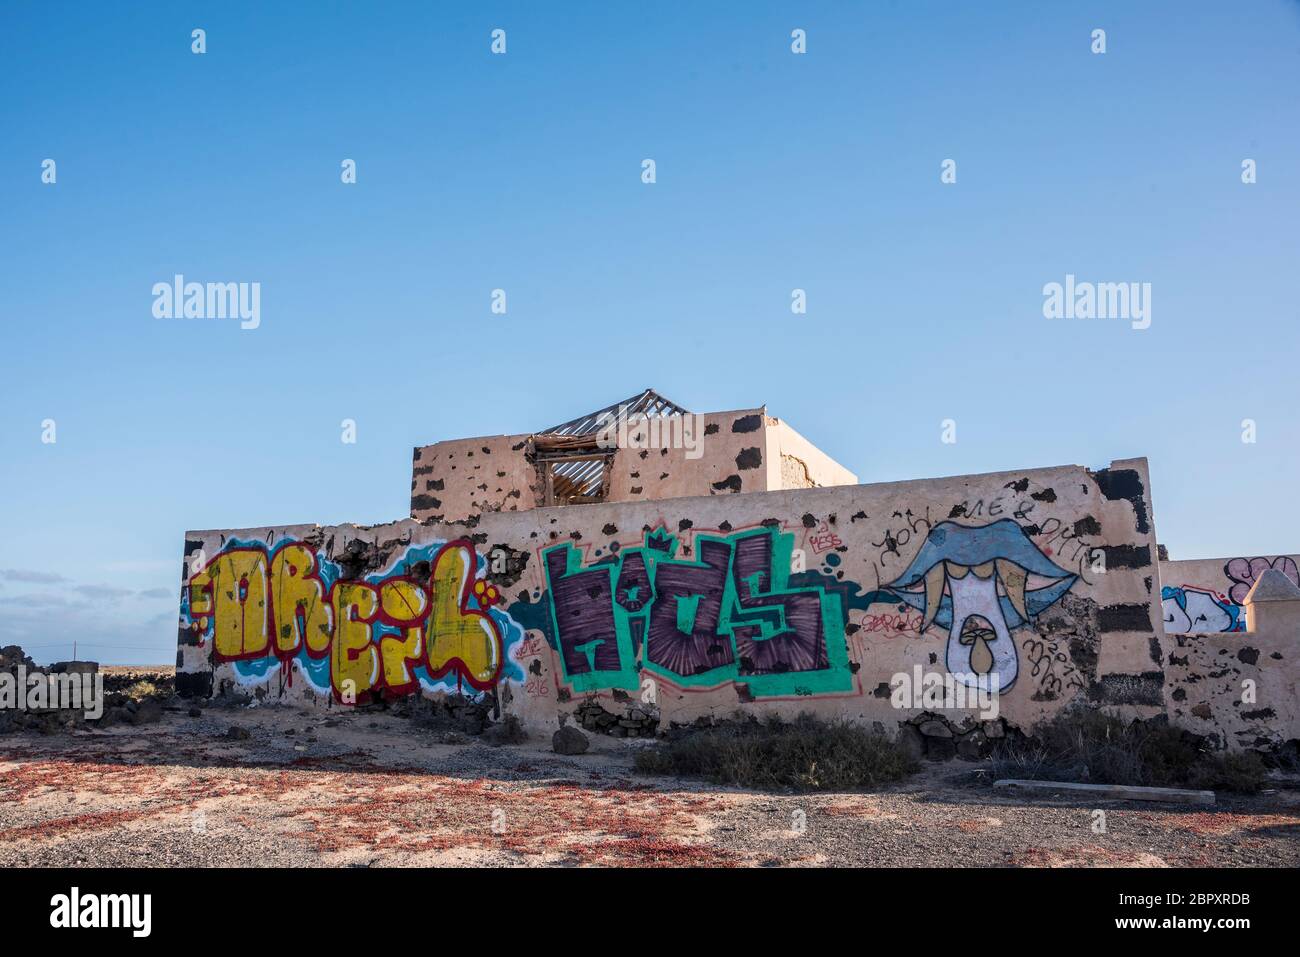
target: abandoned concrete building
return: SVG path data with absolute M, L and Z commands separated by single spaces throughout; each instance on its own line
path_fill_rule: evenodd
M 985 754 L 991 740 L 1079 704 L 1143 718 L 1161 714 L 1230 748 L 1271 748 L 1297 738 L 1296 667 L 1300 590 L 1296 556 L 1239 556 L 1169 562 L 1158 544 L 1147 460 L 1129 458 L 1096 470 L 1076 465 L 867 485 L 763 407 L 695 415 L 648 389 L 627 400 L 540 432 L 443 441 L 414 450 L 410 516 L 378 527 L 298 525 L 186 532 L 180 607 L 177 688 L 190 695 L 249 694 L 268 702 L 342 708 L 406 696 L 470 696 L 534 729 L 552 731 L 566 720 L 619 738 L 741 713 L 846 717 L 910 739 L 930 757 Z

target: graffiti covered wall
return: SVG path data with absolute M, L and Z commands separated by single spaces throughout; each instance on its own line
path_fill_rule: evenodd
M 1230 558 L 1160 562 L 1162 614 L 1166 633 L 1246 632 L 1247 624 L 1243 607 L 1247 593 L 1261 574 L 1269 568 L 1277 569 L 1295 584 L 1300 585 L 1300 556 L 1239 556 Z
M 744 711 L 844 716 L 894 729 L 914 712 L 891 703 L 890 683 L 898 674 L 943 674 L 972 689 L 998 691 L 1005 720 L 1028 725 L 1077 698 L 1147 711 L 1162 707 L 1164 682 L 1153 525 L 1145 460 L 1129 460 L 1095 472 L 1076 466 L 925 481 L 485 513 L 462 525 L 402 521 L 378 527 L 306 526 L 186 533 L 177 683 L 194 694 L 236 689 L 268 699 L 341 708 L 385 697 L 455 693 L 488 695 L 531 727 L 553 730 L 561 714 L 596 703 L 608 714 L 652 710 L 661 725 Z

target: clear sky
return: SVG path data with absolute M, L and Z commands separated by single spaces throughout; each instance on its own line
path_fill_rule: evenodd
M 1300 4 L 1279 0 L 1082 3 L 233 3 L 47 4 L 9 1 L 0 6 L 0 530 L 0 643 L 21 642 L 39 661 L 79 654 L 106 662 L 172 661 L 184 530 L 298 522 L 382 522 L 408 514 L 411 447 L 447 438 L 537 430 L 650 387 L 697 412 L 765 405 L 869 482 L 1148 456 L 1159 537 L 1178 558 L 1299 552 L 1300 376 Z M 179 273 L 196 282 L 260 282 L 262 324 L 154 318 L 152 286 Z M 1151 283 L 1151 323 L 1045 319 L 1043 285 L 1078 280 Z M 506 55 L 490 52 L 492 29 L 506 30 Z M 207 53 L 191 53 L 192 29 L 206 29 Z M 807 290 L 807 314 L 791 313 L 794 288 Z M 957 443 L 941 443 L 941 421 L 957 421 Z M 356 420 L 357 443 L 341 442 L 341 420 Z M 793 29 L 807 30 L 807 53 L 791 52 Z M 357 183 L 341 183 L 342 160 L 356 160 Z M 507 314 L 489 311 L 496 288 L 507 291 Z M 943 160 L 956 160 L 957 183 L 940 182 Z M 1242 443 L 1242 419 L 1256 421 L 1257 442 Z M 1090 51 L 1095 28 L 1106 30 L 1106 53 Z M 56 160 L 56 183 L 42 183 L 43 160 Z M 1246 158 L 1256 160 L 1257 183 L 1241 182 Z M 657 183 L 641 182 L 645 158 L 656 162 Z

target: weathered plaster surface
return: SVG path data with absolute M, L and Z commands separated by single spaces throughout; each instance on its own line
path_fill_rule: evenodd
M 1184 645 L 1162 628 L 1154 523 L 1146 461 L 1133 458 L 1098 471 L 1072 466 L 896 483 L 671 498 L 558 508 L 525 508 L 480 511 L 464 523 L 402 521 L 380 526 L 299 526 L 187 533 L 178 663 L 181 685 L 198 694 L 238 687 L 270 699 L 343 707 L 345 698 L 486 691 L 530 726 L 550 728 L 585 702 L 619 715 L 649 712 L 662 724 L 743 711 L 791 715 L 803 711 L 878 723 L 891 731 L 923 709 L 893 706 L 889 687 L 899 674 L 956 672 L 1003 685 L 998 703 L 1005 722 L 1027 728 L 1075 700 L 1145 716 L 1165 710 Z M 436 446 L 447 462 L 480 476 L 510 454 L 520 436 Z M 507 466 L 491 494 L 526 481 L 526 471 Z M 458 511 L 476 505 L 473 493 L 443 491 Z

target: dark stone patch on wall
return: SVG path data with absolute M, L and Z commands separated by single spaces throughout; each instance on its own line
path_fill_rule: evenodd
M 602 532 L 604 535 L 611 536 L 618 532 L 617 526 L 613 523 L 608 523 L 602 527 Z
M 202 550 L 202 542 L 198 540 L 185 539 L 181 576 L 182 583 L 187 582 L 190 576 L 195 569 L 191 569 L 192 555 Z
M 817 519 L 810 513 L 805 513 L 801 520 L 804 527 L 810 529 L 817 527 Z
M 201 637 L 199 632 L 188 627 L 182 626 L 178 626 L 178 658 L 180 653 L 179 646 L 197 646 L 201 644 Z
M 1239 716 L 1245 720 L 1266 720 L 1276 718 L 1276 711 L 1272 708 L 1264 708 L 1256 710 L 1243 712 Z
M 1125 604 L 1121 603 L 1102 607 L 1098 613 L 1099 628 L 1103 632 L 1132 631 L 1153 631 L 1150 615 L 1150 606 L 1146 604 Z
M 750 447 L 744 449 L 736 456 L 735 461 L 738 469 L 743 470 L 753 469 L 762 465 L 762 458 L 761 451 L 756 447 Z
M 1153 634 L 1149 639 L 1149 654 L 1153 662 L 1158 665 L 1162 662 L 1162 650 L 1158 638 Z
M 1006 483 L 1003 487 L 1019 493 L 1025 492 L 1028 488 L 1029 482 L 1028 478 L 1022 478 L 1022 479 Z
M 1127 568 L 1136 570 L 1147 567 L 1151 564 L 1150 549 L 1148 545 L 1136 546 L 1130 545 L 1104 546 L 1099 547 L 1104 555 L 1104 568 L 1109 569 Z
M 1095 639 L 1090 639 L 1086 636 L 1074 636 L 1069 643 L 1069 650 L 1071 659 L 1079 670 L 1089 676 L 1095 675 L 1098 659 Z
M 1138 472 L 1132 469 L 1104 470 L 1089 473 L 1104 496 L 1111 501 L 1128 500 L 1134 509 L 1136 521 L 1135 530 L 1143 535 L 1149 533 L 1148 515 L 1143 497 L 1145 491 Z
M 1153 671 L 1137 674 L 1108 674 L 1093 682 L 1090 688 L 1089 695 L 1092 700 L 1103 704 L 1161 706 L 1163 702 L 1163 690 L 1165 678 L 1163 671 Z
M 1238 660 L 1247 665 L 1257 665 L 1259 654 L 1259 650 L 1255 648 L 1246 646 L 1241 648 L 1237 653 Z
M 1182 702 L 1186 699 L 1187 693 L 1185 688 L 1179 687 L 1174 690 L 1171 694 L 1171 698 L 1176 701 Z
M 762 417 L 759 413 L 750 415 L 739 417 L 732 422 L 731 432 L 735 433 L 745 433 L 757 431 L 762 426 Z
M 1074 524 L 1074 532 L 1076 536 L 1094 536 L 1099 535 L 1103 532 L 1100 524 L 1093 516 L 1089 515 L 1077 520 Z
M 872 692 L 875 697 L 880 698 L 889 698 L 891 695 L 891 688 L 888 682 L 881 682 Z
M 335 556 L 334 561 L 341 566 L 341 579 L 351 581 L 359 580 L 368 572 L 379 570 L 384 563 L 379 548 L 373 543 L 353 538 L 345 544 L 341 554 Z
M 1031 498 L 1038 501 L 1050 504 L 1055 502 L 1057 498 L 1055 491 L 1050 487 L 1039 492 L 1031 493 Z
M 196 697 L 212 697 L 213 681 L 213 672 L 208 670 L 197 672 L 184 672 L 177 670 L 175 677 L 175 688 L 178 695 L 185 698 Z
M 869 518 L 865 511 L 860 510 L 851 516 L 851 524 L 860 519 L 865 520 Z
M 720 431 L 718 423 L 710 423 L 706 425 L 704 432 L 705 435 L 711 435 L 716 434 Z
M 411 504 L 413 510 L 437 509 L 441 507 L 441 500 L 431 495 L 423 493 L 412 497 Z
M 689 519 L 681 519 L 678 524 L 679 533 L 685 531 L 693 526 L 693 522 Z
M 742 488 L 742 480 L 738 475 L 734 474 L 722 480 L 712 483 L 712 489 L 719 491 L 741 492 Z

